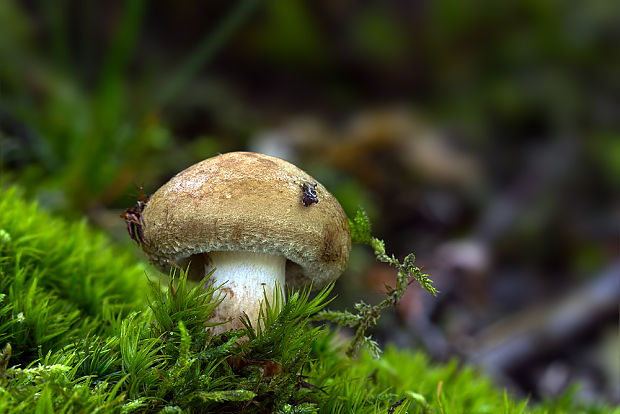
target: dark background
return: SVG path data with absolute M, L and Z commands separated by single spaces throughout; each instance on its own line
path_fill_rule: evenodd
M 187 2 L 60 0 L 52 2 L 6 0 L 0 3 L 0 154 L 2 184 L 18 183 L 45 207 L 71 218 L 85 217 L 142 257 L 128 239 L 119 213 L 134 203 L 135 184 L 151 193 L 179 170 L 222 151 L 251 150 L 280 156 L 307 170 L 338 197 L 349 216 L 361 205 L 369 213 L 376 233 L 399 258 L 413 251 L 441 292 L 436 299 L 413 286 L 397 309 L 381 318 L 374 335 L 381 343 L 394 342 L 402 347 L 426 349 L 437 361 L 457 357 L 480 366 L 517 393 L 538 398 L 555 398 L 576 383 L 580 399 L 620 402 L 620 339 L 618 329 L 620 294 L 619 228 L 620 202 L 620 3 L 614 0 L 541 2 L 425 1 L 304 1 L 296 0 Z M 333 307 L 344 308 L 361 299 L 379 301 L 385 283 L 394 282 L 394 271 L 375 263 L 369 250 L 355 247 Z

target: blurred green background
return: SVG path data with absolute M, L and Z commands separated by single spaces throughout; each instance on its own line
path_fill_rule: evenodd
M 127 236 L 119 213 L 134 204 L 137 184 L 150 194 L 182 168 L 223 151 L 250 150 L 280 156 L 304 168 L 334 193 L 350 216 L 361 205 L 370 213 L 376 233 L 399 258 L 413 250 L 442 293 L 435 299 L 413 287 L 397 310 L 381 319 L 375 334 L 381 341 L 422 348 L 439 361 L 456 356 L 480 366 L 516 392 L 536 398 L 555 397 L 575 383 L 581 399 L 620 402 L 620 340 L 618 330 L 618 304 L 620 300 L 620 116 L 620 3 L 614 0 L 489 2 L 429 1 L 302 1 L 298 0 L 182 2 L 165 1 L 5 0 L 0 1 L 0 180 L 3 185 L 17 183 L 45 208 L 71 218 L 85 217 L 142 257 Z M 360 299 L 377 300 L 384 285 L 394 280 L 393 270 L 375 264 L 368 250 L 355 248 L 335 306 L 345 307 Z

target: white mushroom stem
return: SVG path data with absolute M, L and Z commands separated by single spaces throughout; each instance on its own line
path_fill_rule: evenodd
M 260 309 L 266 296 L 272 308 L 276 302 L 276 294 L 282 300 L 284 291 L 286 258 L 284 256 L 250 252 L 226 251 L 208 252 L 208 259 L 205 265 L 205 273 L 215 269 L 209 281 L 216 286 L 222 285 L 221 289 L 224 299 L 215 311 L 214 315 L 208 322 L 225 322 L 227 323 L 210 328 L 212 334 L 216 335 L 229 330 L 243 328 L 240 318 L 244 312 L 248 315 L 253 327 L 257 327 Z

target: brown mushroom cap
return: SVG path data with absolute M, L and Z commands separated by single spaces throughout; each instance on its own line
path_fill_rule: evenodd
M 279 158 L 251 152 L 232 152 L 210 158 L 196 164 L 179 173 L 154 193 L 143 211 L 143 234 L 142 247 L 152 262 L 165 272 L 169 271 L 170 261 L 184 267 L 191 261 L 190 272 L 201 278 L 203 269 L 203 253 L 214 251 L 246 251 L 286 256 L 286 283 L 294 289 L 312 282 L 315 288 L 319 288 L 336 279 L 345 270 L 351 246 L 350 231 L 347 217 L 337 200 L 318 182 L 299 168 Z M 316 184 L 317 203 L 305 207 L 302 201 L 304 183 Z

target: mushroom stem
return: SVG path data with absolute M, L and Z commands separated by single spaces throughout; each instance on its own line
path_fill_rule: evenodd
M 272 307 L 276 302 L 276 294 L 282 298 L 284 292 L 286 260 L 284 256 L 261 253 L 232 251 L 218 251 L 206 253 L 205 262 L 205 273 L 215 269 L 209 281 L 217 286 L 222 285 L 220 289 L 225 296 L 222 302 L 216 309 L 213 316 L 209 322 L 227 322 L 210 328 L 211 334 L 216 335 L 229 330 L 243 328 L 240 318 L 245 312 L 256 329 L 258 322 L 260 309 L 266 296 Z

